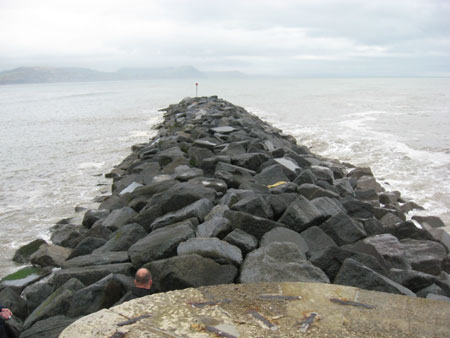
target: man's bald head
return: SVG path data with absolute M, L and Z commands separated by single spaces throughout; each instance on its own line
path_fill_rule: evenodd
M 152 278 L 151 274 L 149 270 L 145 268 L 141 268 L 139 269 L 138 269 L 135 275 L 135 279 L 134 282 L 136 287 L 141 288 L 150 289 L 152 284 Z

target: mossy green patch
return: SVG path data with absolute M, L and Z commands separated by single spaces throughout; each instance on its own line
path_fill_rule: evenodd
M 2 279 L 2 281 L 7 281 L 18 280 L 23 279 L 33 274 L 40 274 L 41 271 L 42 270 L 36 267 L 26 267 L 14 273 L 9 275 Z

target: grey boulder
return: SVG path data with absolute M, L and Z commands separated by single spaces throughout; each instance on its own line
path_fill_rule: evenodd
M 239 248 L 217 238 L 192 238 L 180 244 L 177 249 L 177 253 L 180 257 L 182 255 L 197 254 L 204 257 L 213 259 L 221 264 L 233 264 L 239 266 L 242 262 L 242 254 Z
M 268 232 L 261 238 L 260 247 L 266 246 L 273 242 L 287 242 L 296 244 L 304 255 L 305 259 L 309 249 L 308 245 L 299 233 L 284 227 L 278 227 L 273 229 Z
M 404 295 L 415 297 L 415 294 L 410 290 L 403 286 L 380 274 L 358 262 L 353 259 L 349 258 L 344 261 L 333 283 L 337 284 L 362 288 L 368 290 L 378 291 Z
M 136 268 L 140 268 L 143 264 L 151 262 L 151 261 L 166 258 L 175 255 L 179 244 L 195 236 L 195 232 L 191 223 L 188 219 L 186 221 L 178 223 L 155 230 L 148 235 L 131 246 L 128 251 L 128 254 L 133 264 Z
M 190 255 L 177 256 L 166 259 L 154 261 L 146 265 L 152 273 L 153 283 L 152 287 L 157 291 L 166 291 L 211 285 L 228 284 L 233 283 L 238 273 L 238 269 L 233 265 L 222 265 L 215 262 L 214 260 L 194 254 Z
M 274 282 L 316 282 L 329 283 L 329 279 L 324 272 L 310 263 L 305 259 L 303 254 L 296 244 L 292 243 L 287 243 L 273 242 L 248 254 L 241 267 L 241 273 L 239 279 L 241 283 Z
M 256 237 L 251 235 L 240 229 L 235 229 L 227 235 L 223 240 L 241 249 L 241 251 L 244 255 L 251 251 L 252 251 L 257 248 L 258 244 L 258 241 Z

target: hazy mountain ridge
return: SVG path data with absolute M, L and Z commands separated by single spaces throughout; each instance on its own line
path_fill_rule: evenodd
M 241 78 L 247 75 L 237 71 L 225 72 L 203 72 L 191 66 L 182 66 L 180 67 L 148 68 L 124 68 L 114 72 L 106 72 L 98 71 L 86 68 L 70 67 L 21 67 L 6 71 L 0 72 L 0 85 L 13 84 L 38 83 L 73 82 L 96 81 L 123 80 L 156 79 L 185 78 L 223 78 L 236 77 Z

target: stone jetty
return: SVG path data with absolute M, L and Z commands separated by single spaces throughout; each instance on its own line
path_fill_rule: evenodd
M 0 302 L 14 312 L 14 318 L 9 322 L 25 337 L 57 337 L 64 328 L 83 316 L 124 303 L 129 294 L 136 269 L 145 266 L 153 273 L 153 291 L 157 293 L 225 284 L 271 283 L 326 283 L 406 296 L 428 298 L 415 303 L 443 310 L 443 315 L 450 319 L 450 236 L 438 217 L 418 217 L 407 221 L 406 213 L 421 206 L 403 198 L 398 191 L 385 191 L 368 168 L 361 168 L 313 154 L 304 146 L 297 144 L 295 139 L 237 106 L 214 96 L 186 99 L 165 109 L 164 121 L 156 126 L 157 135 L 147 143 L 133 146 L 132 153 L 106 176 L 113 179 L 111 195 L 98 198 L 100 208 L 86 211 L 80 223 L 70 219 L 61 220 L 52 230 L 51 243 L 36 240 L 18 250 L 13 260 L 33 265 L 1 280 Z M 164 338 L 163 328 L 154 327 Z

